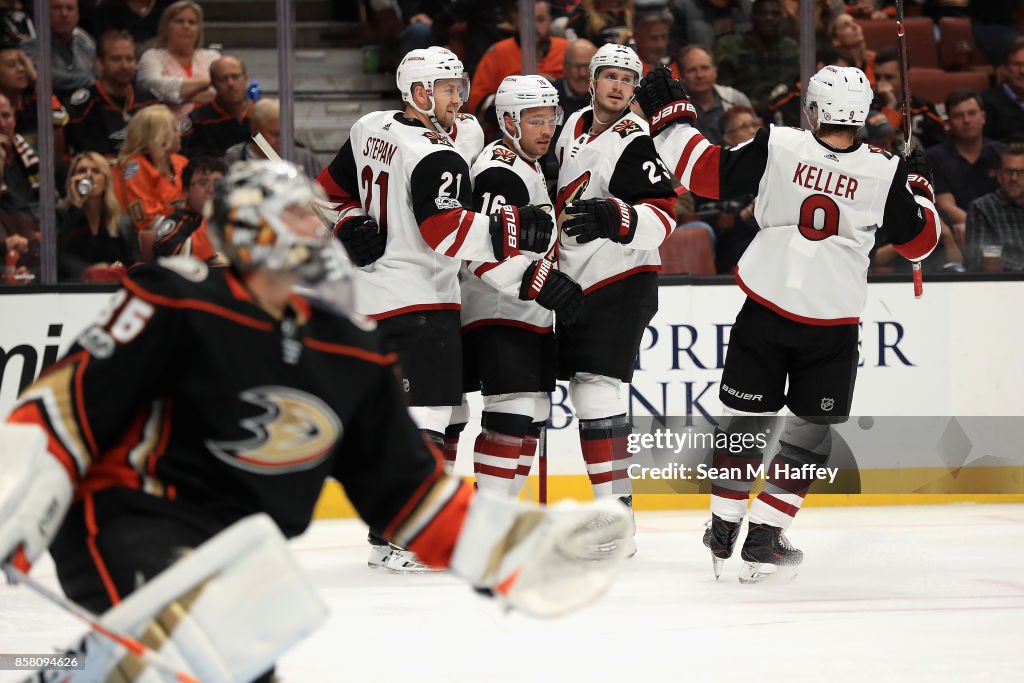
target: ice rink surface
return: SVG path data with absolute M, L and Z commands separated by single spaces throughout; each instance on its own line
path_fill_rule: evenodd
M 734 556 L 717 584 L 700 539 L 706 512 L 638 512 L 638 554 L 606 597 L 590 609 L 561 620 L 542 622 L 503 612 L 493 602 L 476 596 L 460 581 L 450 575 L 396 575 L 366 567 L 365 527 L 351 520 L 321 521 L 293 545 L 302 564 L 332 610 L 327 624 L 282 660 L 277 670 L 284 683 L 315 683 L 508 681 L 646 683 L 685 681 L 811 681 L 833 683 L 848 681 L 1024 681 L 1024 505 L 956 505 L 910 507 L 812 508 L 800 513 L 788 538 L 807 555 L 798 577 L 791 581 L 745 587 L 735 580 L 741 562 Z M 0 586 L 0 653 L 43 653 L 69 641 L 83 629 L 25 589 Z M 52 564 L 47 559 L 34 569 L 35 576 L 56 586 Z M 20 680 L 15 672 L 0 672 L 0 681 Z

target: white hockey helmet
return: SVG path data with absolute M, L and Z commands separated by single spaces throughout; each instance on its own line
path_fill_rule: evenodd
M 454 53 L 444 47 L 432 46 L 428 48 L 411 50 L 402 60 L 397 69 L 396 82 L 403 100 L 419 112 L 430 117 L 436 128 L 438 124 L 434 118 L 434 84 L 437 80 L 456 79 L 460 80 L 460 97 L 464 103 L 468 100 L 470 89 L 470 82 L 462 63 Z M 412 94 L 412 88 L 415 83 L 423 84 L 430 103 L 429 111 L 421 109 L 415 104 Z
M 637 84 L 643 73 L 643 63 L 635 51 L 627 46 L 616 44 L 605 44 L 600 47 L 593 57 L 590 63 L 590 78 L 592 85 L 595 80 L 600 69 L 607 67 L 614 67 L 634 72 Z
M 513 75 L 505 78 L 498 87 L 494 102 L 499 127 L 504 135 L 508 137 L 519 155 L 531 160 L 536 160 L 520 148 L 521 131 L 519 127 L 522 110 L 538 107 L 555 107 L 556 126 L 561 124 L 563 113 L 559 103 L 558 91 L 554 87 L 545 77 L 537 75 Z M 517 127 L 515 136 L 505 127 L 504 114 L 509 115 Z
M 865 124 L 873 97 L 873 93 L 866 76 L 858 67 L 848 67 L 826 66 L 810 78 L 803 99 L 803 107 L 815 130 L 822 124 L 834 124 L 860 127 Z

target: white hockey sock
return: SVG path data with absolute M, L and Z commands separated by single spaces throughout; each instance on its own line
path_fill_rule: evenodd
M 478 487 L 482 490 L 487 490 L 510 496 L 516 495 L 516 478 L 523 438 L 483 429 L 477 438 L 474 447 L 474 470 Z

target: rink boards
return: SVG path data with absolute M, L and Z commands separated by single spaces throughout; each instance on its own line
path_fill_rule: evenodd
M 871 283 L 861 329 L 861 366 L 858 372 L 853 414 L 860 416 L 1024 416 L 1024 356 L 1018 349 L 1020 310 L 1024 309 L 1024 281 L 928 282 L 924 298 L 915 301 L 909 282 Z M 624 389 L 634 418 L 671 416 L 675 421 L 719 415 L 718 384 L 728 344 L 729 330 L 744 296 L 733 284 L 662 286 L 659 312 L 644 336 L 632 387 Z M 863 495 L 810 496 L 807 504 L 934 503 L 936 494 L 951 493 L 942 500 L 985 500 L 988 490 L 1024 501 L 1024 475 L 1016 464 L 973 455 L 936 469 L 931 461 L 915 462 L 882 452 L 857 454 Z M 8 293 L 3 294 L 4 323 L 0 329 L 0 413 L 7 414 L 19 389 L 69 345 L 76 334 L 92 321 L 109 298 L 109 293 Z M 550 498 L 590 496 L 565 383 L 555 391 L 548 435 Z M 682 495 L 638 494 L 637 506 L 662 509 L 704 506 L 699 482 L 684 482 L 674 490 Z M 460 443 L 458 473 L 472 475 L 472 449 L 480 407 L 478 395 L 470 399 L 473 415 Z M 329 486 L 319 509 L 323 516 L 346 516 L 352 511 L 335 486 Z M 533 480 L 525 493 L 532 494 Z

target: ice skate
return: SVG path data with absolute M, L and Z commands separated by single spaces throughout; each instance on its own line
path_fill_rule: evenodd
M 757 583 L 769 578 L 779 579 L 795 577 L 798 571 L 796 567 L 803 561 L 803 552 L 791 546 L 781 528 L 763 524 L 750 524 L 747 536 L 741 551 L 741 557 L 745 563 L 738 578 L 741 583 Z
M 403 574 L 441 572 L 443 569 L 436 569 L 422 563 L 418 559 L 412 551 L 408 550 L 392 545 L 390 554 L 385 565 L 388 571 L 392 573 Z
M 725 560 L 730 558 L 740 531 L 741 522 L 729 522 L 714 514 L 706 524 L 706 528 L 703 538 L 703 544 L 710 549 L 712 556 L 713 570 L 717 581 L 720 576 Z
M 392 553 L 392 546 L 384 539 L 369 532 L 367 538 L 371 548 L 367 563 L 369 567 L 376 568 L 385 566 Z

